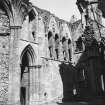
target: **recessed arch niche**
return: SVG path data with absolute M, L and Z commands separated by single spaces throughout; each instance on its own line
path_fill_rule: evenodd
M 29 104 L 30 96 L 30 82 L 31 84 L 30 75 L 31 71 L 29 71 L 33 69 L 31 68 L 30 67 L 34 65 L 35 59 L 35 55 L 34 50 L 31 45 L 27 45 L 29 46 L 26 46 L 21 55 L 21 68 L 20 83 L 20 99 L 21 105 L 25 105 Z

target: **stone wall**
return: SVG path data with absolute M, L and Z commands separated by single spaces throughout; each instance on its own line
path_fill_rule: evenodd
M 30 71 L 30 88 L 29 93 L 30 91 L 29 104 L 33 105 L 38 102 L 43 103 L 51 101 L 56 101 L 56 102 L 63 98 L 63 87 L 62 82 L 59 71 L 59 64 L 63 61 L 70 61 L 68 57 L 68 41 L 70 38 L 71 44 L 71 48 L 72 46 L 72 40 L 71 23 L 70 23 L 59 18 L 47 11 L 36 7 L 31 4 L 30 3 L 29 8 L 25 7 L 26 5 L 22 6 L 22 10 L 20 10 L 20 7 L 17 6 L 16 3 L 11 3 L 12 7 L 13 17 L 13 24 L 11 21 L 10 24 L 11 32 L 9 37 L 4 34 L 0 34 L 0 86 L 1 84 L 0 88 L 0 101 L 9 102 L 10 105 L 20 105 L 20 97 L 21 79 L 20 81 L 21 73 L 21 66 L 20 66 L 22 58 L 21 58 L 23 53 L 25 49 L 29 46 L 31 47 L 29 55 L 29 61 L 30 61 L 28 66 L 34 66 L 33 68 L 29 69 Z M 48 33 L 51 32 L 52 34 L 53 44 L 53 57 L 50 56 L 50 53 L 48 39 Z M 55 48 L 55 35 L 58 35 L 58 45 L 59 43 L 58 52 L 58 57 L 57 59 Z M 64 46 L 63 44 L 63 37 L 66 39 Z M 12 20 L 12 17 L 9 16 L 9 20 Z M 78 31 L 76 31 L 76 36 L 78 33 Z M 72 51 L 71 55 L 74 56 L 73 53 Z M 8 33 L 7 31 L 4 33 Z M 31 56 L 33 57 L 35 58 L 31 58 Z M 18 8 L 20 11 L 19 13 Z M 24 4 L 23 2 L 22 5 Z M 45 58 L 40 58 L 43 57 Z M 34 59 L 33 61 L 31 60 Z M 8 68 L 9 65 L 9 70 Z M 37 67 L 40 66 L 42 67 Z
M 0 102 L 3 102 L 1 101 L 6 102 L 8 101 L 8 76 L 9 76 L 8 72 L 9 68 L 8 69 L 9 64 L 8 66 L 9 58 L 9 50 L 8 52 L 9 48 L 9 38 L 5 36 L 0 36 Z
M 5 105 L 8 101 L 8 89 L 9 75 L 9 20 L 4 10 L 0 9 L 0 103 L 5 103 Z

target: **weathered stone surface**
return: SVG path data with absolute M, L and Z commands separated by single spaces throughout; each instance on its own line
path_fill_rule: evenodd
M 8 37 L 2 36 L 0 38 L 0 46 L 1 44 L 0 49 L 0 101 L 7 102 L 8 100 L 8 81 L 9 73 L 8 75 L 9 71 L 8 73 L 9 67 L 8 69 L 9 64 L 8 66 L 9 58 L 9 46 L 8 42 L 9 44 Z
M 20 0 L 19 4 L 22 4 L 22 5 L 17 5 L 18 1 L 15 3 L 17 1 L 11 1 L 11 3 L 9 7 L 13 7 L 12 8 L 14 23 L 10 22 L 12 24 L 10 25 L 8 22 L 12 20 L 12 16 L 10 19 L 10 14 L 8 14 L 9 20 L 7 17 L 4 12 L 0 10 L 0 33 L 9 33 L 9 24 L 11 27 L 11 32 L 9 38 L 8 36 L 4 36 L 1 34 L 0 39 L 0 102 L 8 102 L 8 98 L 9 100 L 9 104 L 16 105 L 20 105 L 20 89 L 22 85 L 21 84 L 29 85 L 29 89 L 27 93 L 29 93 L 29 105 L 45 104 L 46 102 L 55 101 L 57 102 L 58 100 L 63 98 L 63 86 L 59 71 L 59 67 L 60 61 L 64 61 L 62 37 L 64 37 L 67 39 L 67 42 L 69 38 L 71 42 L 71 55 L 72 61 L 75 65 L 79 62 L 78 61 L 82 54 L 75 54 L 76 44 L 77 39 L 82 36 L 82 25 L 80 24 L 80 20 L 73 23 L 72 24 L 57 17 L 47 11 L 34 6 L 31 4 L 27 5 L 29 0 L 25 0 L 26 2 L 22 3 L 24 1 Z M 22 62 L 23 52 L 24 54 L 27 52 L 29 53 L 25 56 L 28 60 L 28 64 L 24 66 L 34 66 L 31 68 L 29 68 L 30 74 L 28 79 L 28 74 L 24 76 L 26 76 L 26 84 L 20 79 L 21 77 L 21 69 L 22 69 L 20 65 Z M 49 46 L 48 39 L 48 34 L 50 30 L 52 32 L 53 40 L 53 56 L 51 59 L 50 54 Z M 56 45 L 55 44 L 55 35 L 57 34 L 59 38 L 58 53 L 58 59 L 57 57 L 55 49 Z M 98 40 L 98 32 L 95 33 L 97 33 L 96 37 Z M 67 45 L 67 49 L 66 50 L 68 54 L 68 43 Z M 49 59 L 40 58 L 44 57 Z M 8 87 L 9 87 L 9 94 L 8 91 Z M 59 61 L 54 61 L 54 60 L 58 60 Z M 23 5 L 24 3 L 25 3 L 24 7 Z M 31 46 L 31 49 L 30 47 L 26 46 Z M 103 29 L 102 34 L 104 30 Z M 10 87 L 8 84 L 9 83 Z
M 3 13 L 0 14 L 0 33 L 5 34 L 6 33 L 10 33 L 9 24 L 9 20 L 7 16 L 5 15 L 5 11 L 3 15 Z M 2 10 L 1 9 L 1 11 L 2 11 Z
M 8 65 L 9 67 L 8 61 L 9 63 L 9 38 L 8 33 L 10 32 L 9 25 L 9 20 L 7 16 L 6 17 L 5 12 L 2 11 L 4 10 L 0 10 L 1 11 L 0 14 L 0 35 L 1 33 L 0 40 L 0 103 L 3 103 L 1 104 L 8 102 L 8 82 L 9 74 L 8 70 L 9 72 L 9 68 Z M 3 36 L 6 35 L 8 36 Z

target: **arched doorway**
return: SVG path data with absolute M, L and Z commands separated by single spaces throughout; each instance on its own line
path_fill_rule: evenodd
M 29 44 L 23 51 L 21 55 L 21 74 L 20 78 L 21 76 L 20 83 L 21 83 L 20 88 L 20 99 L 21 105 L 28 105 L 29 104 L 30 96 L 30 66 L 32 66 L 34 62 L 34 50 L 33 49 Z

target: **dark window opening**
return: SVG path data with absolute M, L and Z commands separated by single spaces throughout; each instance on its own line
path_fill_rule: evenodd
M 36 38 L 36 34 L 34 30 L 32 33 L 32 37 L 33 37 L 35 41 Z
M 56 57 L 58 60 L 59 54 L 59 38 L 57 34 L 55 34 L 55 47 Z
M 29 70 L 25 71 L 25 70 L 29 63 L 27 52 L 27 50 L 24 55 L 23 55 L 21 69 L 21 81 L 24 81 L 24 75 L 29 72 L 27 71 Z M 20 89 L 20 96 L 21 94 L 20 99 L 21 105 L 26 105 L 26 88 L 27 87 L 23 86 L 23 82 L 22 85 Z
M 53 56 L 53 44 L 54 44 L 52 32 L 50 31 L 48 34 L 48 42 L 50 55 L 51 59 Z
M 78 52 L 83 51 L 83 47 L 82 38 L 80 37 L 76 42 L 76 47 L 75 52 Z
M 66 39 L 64 36 L 62 39 L 62 43 L 63 43 L 67 40 Z
M 26 53 L 23 55 L 21 68 L 21 80 L 25 72 L 25 68 L 29 65 L 29 61 L 27 53 L 27 50 Z
M 48 35 L 48 41 L 52 36 L 52 32 L 49 32 Z
M 22 71 L 23 73 L 24 71 L 24 69 L 27 65 L 28 67 L 29 61 L 27 54 L 25 54 L 23 55 L 22 64 L 22 69 L 21 67 Z
M 55 35 L 55 41 L 60 38 L 58 36 L 56 33 Z
M 36 14 L 35 14 L 33 10 L 32 9 L 29 13 L 29 22 L 33 20 L 34 19 L 35 19 Z
M 68 43 L 65 37 L 62 38 L 62 42 L 63 54 L 64 60 L 67 60 L 68 58 Z
M 29 88 L 30 83 L 30 79 L 29 66 L 29 60 L 30 58 L 29 53 L 30 53 L 27 49 L 22 56 L 21 63 L 21 79 L 20 92 L 20 99 L 21 105 L 26 105 L 27 101 L 28 103 L 29 97 L 29 90 L 30 86 Z
M 71 41 L 72 40 L 68 39 L 68 47 L 69 59 L 71 62 Z

